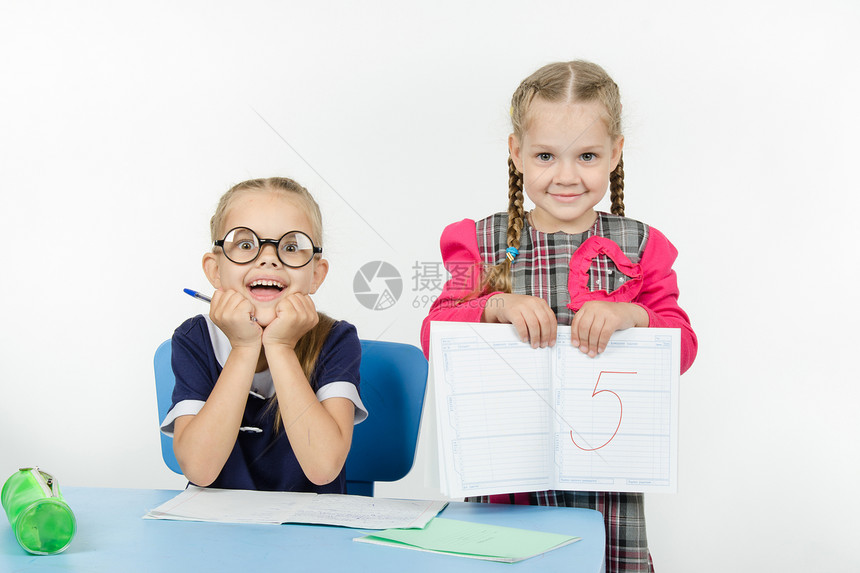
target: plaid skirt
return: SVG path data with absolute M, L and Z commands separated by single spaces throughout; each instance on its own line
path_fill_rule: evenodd
M 635 572 L 649 573 L 654 571 L 650 554 L 648 548 L 644 512 L 644 495 L 640 493 L 588 492 L 559 491 L 528 492 L 527 499 L 529 505 L 576 507 L 600 511 L 604 517 L 605 531 L 605 553 L 606 573 Z M 492 496 L 493 503 L 525 503 L 527 497 L 517 494 Z M 488 503 L 490 496 L 467 497 L 467 501 Z

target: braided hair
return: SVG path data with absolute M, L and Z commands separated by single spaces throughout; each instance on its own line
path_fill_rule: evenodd
M 510 156 L 508 160 L 509 178 L 508 225 L 506 240 L 508 247 L 519 248 L 525 215 L 524 208 L 522 173 L 517 170 Z M 510 271 L 511 261 L 507 257 L 503 262 L 487 268 L 482 279 L 479 291 L 483 293 L 498 291 L 509 293 L 513 291 L 510 279 Z

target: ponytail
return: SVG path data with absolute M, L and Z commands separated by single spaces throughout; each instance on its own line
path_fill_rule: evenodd
M 318 390 L 314 381 L 314 371 L 322 348 L 330 332 L 336 321 L 327 315 L 318 312 L 319 319 L 316 325 L 299 339 L 294 349 L 304 374 L 314 391 Z M 274 396 L 267 407 L 275 410 L 274 428 L 276 433 L 283 427 L 277 396 Z

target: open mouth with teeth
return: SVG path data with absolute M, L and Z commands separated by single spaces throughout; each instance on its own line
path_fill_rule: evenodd
M 274 280 L 256 280 L 248 284 L 248 288 L 251 294 L 255 299 L 263 301 L 270 300 L 277 298 L 284 289 L 286 288 L 284 284 Z

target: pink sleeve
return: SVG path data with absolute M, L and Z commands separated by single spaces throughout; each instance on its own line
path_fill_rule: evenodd
M 497 292 L 463 301 L 467 297 L 476 291 L 476 287 L 480 284 L 483 265 L 478 250 L 475 221 L 466 219 L 445 227 L 440 240 L 441 253 L 445 267 L 451 275 L 451 279 L 447 281 L 440 296 L 435 300 L 422 324 L 421 335 L 421 343 L 425 356 L 429 356 L 430 322 L 436 321 L 481 322 L 485 302 Z
M 657 328 L 681 328 L 681 351 L 680 364 L 682 373 L 689 369 L 695 359 L 697 352 L 697 339 L 687 315 L 678 304 L 678 290 L 676 276 L 672 266 L 677 256 L 677 251 L 664 235 L 651 226 L 649 237 L 640 262 L 643 274 L 643 288 L 634 301 L 647 311 L 649 318 L 649 326 Z

